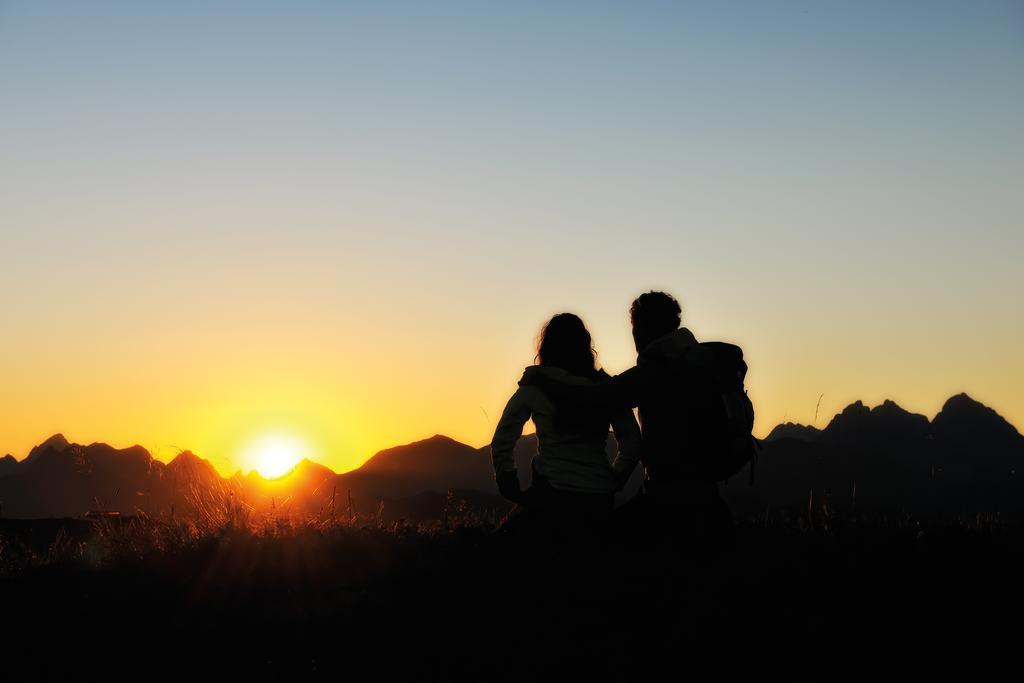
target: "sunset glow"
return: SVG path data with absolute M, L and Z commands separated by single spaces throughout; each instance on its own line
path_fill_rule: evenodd
M 243 462 L 250 468 L 256 471 L 265 478 L 270 479 L 279 478 L 289 473 L 305 456 L 305 448 L 301 441 L 285 435 L 268 435 L 259 437 L 253 441 L 242 457 Z
M 20 458 L 56 431 L 77 441 L 143 445 L 164 462 L 189 448 L 229 475 L 241 468 L 278 473 L 299 458 L 295 447 L 253 450 L 250 440 L 272 424 L 307 441 L 319 461 L 342 473 L 357 468 L 378 450 L 441 433 L 477 447 L 486 444 L 524 366 L 533 362 L 538 329 L 556 311 L 578 313 L 592 333 L 600 364 L 614 375 L 636 363 L 628 313 L 633 297 L 652 287 L 675 294 L 696 337 L 742 345 L 760 436 L 782 421 L 812 422 L 860 399 L 873 406 L 888 398 L 931 418 L 949 396 L 964 391 L 1024 426 L 1024 316 L 1020 315 L 1024 244 L 1024 57 L 1020 3 L 882 3 L 867 13 L 861 3 L 745 3 L 654 3 L 639 13 L 631 2 L 570 9 L 561 3 L 468 3 L 465 7 L 380 3 L 283 3 L 82 3 L 8 2 L 0 10 L 0 321 L 0 453 Z

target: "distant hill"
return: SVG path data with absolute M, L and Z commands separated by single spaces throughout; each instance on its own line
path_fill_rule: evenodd
M 196 481 L 183 477 L 178 466 L 157 461 L 141 445 L 119 450 L 101 442 L 88 445 L 70 444 L 59 433 L 33 449 L 27 457 L 0 477 L 0 498 L 5 516 L 27 518 L 69 516 L 79 516 L 90 510 L 117 510 L 132 512 L 139 510 L 152 513 L 168 510 L 173 504 L 184 513 L 194 508 L 191 501 L 209 497 L 212 486 L 218 484 L 220 479 Z
M 13 455 L 8 454 L 0 458 L 0 477 L 13 473 L 17 466 L 18 462 Z
M 274 479 L 265 479 L 258 473 L 254 471 L 244 476 L 237 474 L 232 479 L 240 500 L 258 511 L 276 510 L 309 515 L 315 515 L 326 509 L 329 503 L 337 477 L 333 470 L 307 459 L 302 461 L 285 477 Z
M 816 441 L 820 435 L 820 430 L 813 426 L 789 422 L 785 422 L 776 426 L 768 435 L 764 440 L 766 443 L 785 438 L 794 438 L 806 441 Z
M 859 504 L 862 508 L 957 514 L 984 511 L 1021 511 L 1024 507 L 1024 436 L 993 410 L 963 394 L 951 397 L 933 420 L 906 411 L 890 400 L 870 409 L 858 401 L 843 409 L 822 431 L 805 425 L 781 424 L 769 436 L 756 471 L 756 485 L 752 491 L 730 492 L 738 507 L 748 512 L 768 505 L 787 506 L 807 505 L 810 496 L 827 497 L 836 508 Z
M 164 515 L 222 514 L 231 507 L 309 515 L 347 512 L 350 498 L 354 512 L 375 514 L 384 502 L 385 518 L 426 519 L 440 517 L 448 489 L 455 489 L 481 509 L 506 510 L 509 506 L 497 496 L 488 449 L 477 449 L 441 436 L 381 451 L 356 470 L 340 475 L 322 465 L 305 459 L 285 477 L 267 480 L 255 472 L 222 478 L 210 462 L 186 450 L 164 465 L 140 445 L 121 450 L 99 443 L 86 446 L 70 443 L 59 433 L 35 447 L 21 463 L 11 457 L 0 460 L 0 513 L 15 518 L 76 517 L 93 510 Z M 519 457 L 530 458 L 523 446 Z
M 118 450 L 106 444 L 74 445 L 58 433 L 34 448 L 20 463 L 9 455 L 0 460 L 0 510 L 4 516 L 20 518 L 80 516 L 95 508 L 130 513 L 196 515 L 222 512 L 231 507 L 307 515 L 343 514 L 350 508 L 365 515 L 383 509 L 386 518 L 428 519 L 440 517 L 449 489 L 472 502 L 476 510 L 505 511 L 509 505 L 497 496 L 488 447 L 475 448 L 441 435 L 381 451 L 356 470 L 341 474 L 305 459 L 287 477 L 267 481 L 257 473 L 221 477 L 209 462 L 186 450 L 166 464 L 154 459 L 141 445 Z M 872 409 L 856 401 L 834 417 L 824 429 L 792 423 L 779 424 L 768 436 L 756 470 L 755 487 L 748 487 L 743 473 L 723 488 L 724 495 L 739 514 L 758 514 L 770 507 L 806 507 L 810 500 L 827 501 L 834 507 L 953 514 L 980 511 L 1016 511 L 1024 507 L 1024 437 L 998 413 L 962 393 L 949 399 L 934 420 L 906 411 L 890 400 Z M 531 460 L 537 448 L 536 435 L 527 435 L 517 444 L 515 456 L 522 486 L 529 485 Z M 642 473 L 639 467 L 620 499 L 638 490 Z M 609 455 L 614 451 L 614 440 L 609 438 Z
M 378 452 L 357 470 L 339 476 L 339 485 L 361 491 L 376 497 L 402 497 L 415 495 L 425 491 L 444 492 L 451 488 L 476 490 L 497 493 L 489 454 L 441 435 L 436 435 L 431 438 Z

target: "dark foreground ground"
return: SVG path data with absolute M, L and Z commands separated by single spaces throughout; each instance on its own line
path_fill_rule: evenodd
M 248 680 L 307 678 L 401 680 L 657 679 L 662 680 L 733 678 L 741 674 L 812 679 L 946 672 L 965 665 L 973 680 L 1018 660 L 1024 616 L 1024 527 L 988 519 L 924 524 L 910 520 L 860 519 L 809 529 L 806 523 L 740 524 L 733 552 L 703 563 L 684 547 L 678 556 L 663 548 L 646 552 L 606 546 L 532 548 L 500 542 L 478 525 L 449 530 L 343 524 L 300 525 L 268 522 L 255 529 L 199 529 L 144 520 L 122 522 L 0 521 L 0 668 L 19 679 L 94 674 L 114 680 L 190 674 Z

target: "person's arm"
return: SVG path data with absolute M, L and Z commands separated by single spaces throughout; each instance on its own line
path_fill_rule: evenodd
M 646 384 L 650 370 L 644 366 L 636 366 L 618 375 L 603 381 L 587 385 L 567 383 L 544 373 L 533 370 L 536 366 L 527 367 L 520 382 L 521 386 L 537 386 L 561 410 L 592 412 L 604 412 L 610 414 L 637 406 Z
M 612 468 L 620 489 L 625 485 L 641 457 L 642 443 L 641 432 L 632 410 L 623 410 L 613 416 L 612 426 L 617 445 L 617 452 L 612 463 Z
M 502 496 L 515 502 L 521 497 L 521 491 L 514 456 L 515 445 L 521 437 L 524 425 L 533 414 L 529 399 L 530 388 L 520 387 L 509 400 L 499 420 L 490 445 L 496 483 Z

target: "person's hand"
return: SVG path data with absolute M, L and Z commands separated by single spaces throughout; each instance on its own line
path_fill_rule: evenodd
M 513 471 L 501 473 L 496 478 L 497 487 L 501 496 L 512 502 L 519 502 L 522 498 L 522 490 L 521 490 L 517 472 Z

